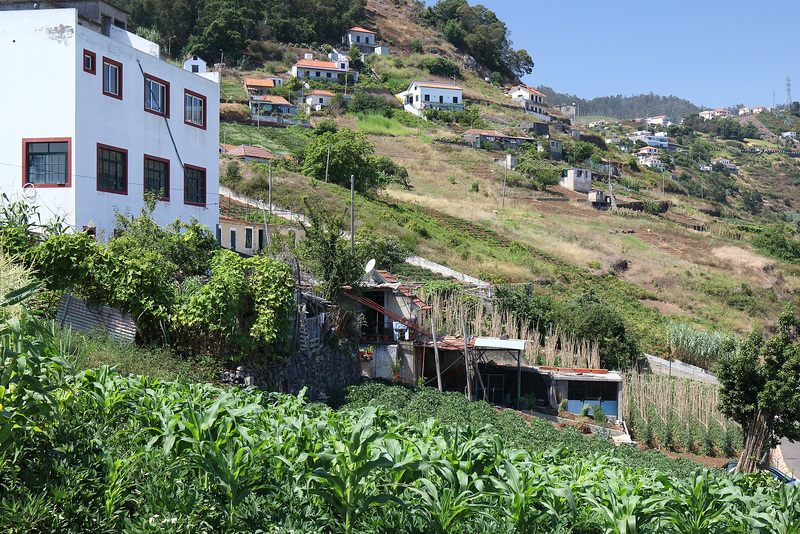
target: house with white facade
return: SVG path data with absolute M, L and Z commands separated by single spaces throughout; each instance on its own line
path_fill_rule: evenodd
M 349 58 L 345 57 L 341 57 L 335 61 L 324 61 L 314 60 L 312 53 L 306 53 L 304 58 L 292 66 L 290 72 L 292 77 L 301 78 L 307 78 L 317 80 L 344 81 L 346 76 L 349 72 Z M 352 71 L 353 80 L 357 83 L 358 77 L 358 71 Z
M 758 105 L 751 109 L 753 114 L 758 114 L 766 110 L 767 109 L 763 106 Z
M 669 146 L 669 140 L 666 132 L 657 132 L 654 134 L 648 131 L 637 131 L 628 136 L 628 138 L 635 142 L 635 141 L 640 140 L 648 145 L 653 147 L 667 149 Z
M 346 31 L 342 38 L 342 44 L 348 48 L 355 46 L 364 54 L 370 54 L 374 53 L 380 55 L 387 55 L 389 51 L 388 47 L 377 43 L 377 36 L 376 32 L 360 27 L 353 27 Z
M 653 126 L 667 126 L 671 124 L 671 118 L 665 115 L 658 115 L 660 116 L 648 117 L 645 120 L 646 124 Z
M 749 115 L 753 113 L 752 109 L 748 107 L 741 107 L 743 108 L 738 108 L 737 112 L 739 116 L 744 116 Z
M 592 174 L 591 170 L 587 169 L 572 168 L 566 170 L 563 177 L 559 180 L 559 185 L 575 192 L 587 193 L 591 191 L 591 182 Z
M 643 147 L 636 152 L 637 157 L 658 156 L 659 152 L 657 148 L 649 146 Z
M 649 167 L 654 168 L 661 172 L 665 171 L 664 170 L 664 166 L 662 162 L 659 157 L 655 156 L 639 156 L 638 159 L 639 164 L 645 165 Z
M 219 72 L 185 70 L 159 58 L 159 46 L 126 31 L 126 13 L 101 1 L 73 0 L 64 9 L 48 9 L 55 4 L 42 2 L 34 10 L 32 4 L 0 4 L 0 65 L 4 74 L 0 92 L 5 102 L 0 140 L 0 161 L 9 166 L 0 175 L 0 192 L 38 206 L 43 221 L 60 218 L 75 231 L 86 230 L 106 239 L 113 235 L 116 212 L 138 214 L 145 204 L 145 194 L 158 199 L 153 216 L 158 224 L 165 225 L 179 219 L 188 223 L 193 217 L 213 231 L 218 222 Z M 43 99 L 43 83 L 57 96 Z
M 269 93 L 270 90 L 283 85 L 283 80 L 279 77 L 272 77 L 268 78 L 262 79 L 247 78 L 244 82 L 244 87 L 248 96 L 260 96 Z
M 407 90 L 395 95 L 404 103 L 404 109 L 421 117 L 425 109 L 435 109 L 447 111 L 456 111 L 464 109 L 462 94 L 462 89 L 454 83 L 448 82 L 413 80 Z
M 523 106 L 526 113 L 532 114 L 541 120 L 546 121 L 551 119 L 545 108 L 545 103 L 546 95 L 528 86 L 520 84 L 510 88 L 506 93 L 513 101 Z
M 728 158 L 714 158 L 710 160 L 710 164 L 712 167 L 716 164 L 720 164 L 724 166 L 730 173 L 734 174 L 738 174 L 738 169 L 736 165 L 732 163 Z
M 333 92 L 318 89 L 310 92 L 306 95 L 304 100 L 306 105 L 307 105 L 316 111 L 320 111 L 326 107 L 335 96 Z

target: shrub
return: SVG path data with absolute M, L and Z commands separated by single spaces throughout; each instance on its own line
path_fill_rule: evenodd
M 452 78 L 454 76 L 458 78 L 462 78 L 460 67 L 455 63 L 443 57 L 425 58 L 420 65 L 422 69 L 426 70 L 432 74 L 444 77 Z
M 558 408 L 560 412 L 567 412 L 568 406 L 568 399 L 564 398 L 559 404 L 559 408 Z
M 607 419 L 607 417 L 600 405 L 592 405 L 593 418 L 596 424 L 601 427 L 604 427 Z
M 471 191 L 477 193 L 479 192 L 479 186 L 478 182 L 473 182 L 471 186 Z
M 587 404 L 584 404 L 582 407 L 580 414 L 581 417 L 587 417 L 590 409 L 591 409 L 591 406 Z
M 423 48 L 421 42 L 419 38 L 414 38 L 411 43 L 412 50 L 417 53 L 421 53 L 423 52 Z

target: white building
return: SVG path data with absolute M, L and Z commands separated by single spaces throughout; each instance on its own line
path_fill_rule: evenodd
M 657 132 L 653 134 L 647 131 L 637 131 L 627 137 L 635 142 L 635 141 L 640 140 L 648 145 L 653 147 L 667 149 L 669 146 L 669 140 L 666 132 Z
M 332 92 L 318 89 L 308 93 L 305 98 L 305 103 L 313 109 L 319 111 L 327 107 L 331 100 L 336 95 Z
M 649 117 L 645 119 L 646 124 L 653 126 L 667 126 L 671 124 L 671 120 L 668 116 L 664 115 Z
M 335 61 L 322 61 L 314 60 L 312 53 L 306 53 L 304 58 L 292 66 L 290 72 L 292 76 L 297 78 L 326 79 L 334 81 L 344 80 L 346 75 L 349 71 L 349 58 L 340 58 Z M 352 71 L 353 80 L 357 83 L 358 75 L 358 71 Z
M 396 95 L 404 104 L 405 110 L 420 116 L 425 109 L 435 109 L 447 111 L 455 111 L 464 109 L 462 94 L 462 89 L 455 84 L 450 82 L 425 81 L 413 80 L 407 90 Z
M 565 170 L 565 175 L 560 180 L 559 185 L 575 192 L 587 193 L 591 191 L 591 180 L 592 174 L 590 170 L 584 169 L 573 168 Z
M 217 73 L 187 71 L 159 59 L 159 46 L 125 31 L 124 11 L 112 20 L 102 15 L 106 4 L 97 1 L 69 2 L 79 9 L 23 9 L 0 5 L 0 68 L 4 74 L 0 92 L 4 102 L 3 127 L 0 131 L 0 161 L 8 166 L 0 174 L 0 191 L 37 205 L 44 221 L 60 217 L 76 231 L 89 230 L 108 238 L 113 232 L 116 211 L 139 215 L 147 192 L 159 199 L 153 215 L 161 226 L 179 219 L 189 222 L 193 217 L 213 231 L 218 223 L 218 175 L 219 87 Z M 99 9 L 101 20 L 91 21 L 83 14 L 88 3 Z
M 526 113 L 532 114 L 541 120 L 546 121 L 551 119 L 545 108 L 545 101 L 546 95 L 530 87 L 521 84 L 512 87 L 506 93 L 513 101 L 518 103 L 523 106 Z

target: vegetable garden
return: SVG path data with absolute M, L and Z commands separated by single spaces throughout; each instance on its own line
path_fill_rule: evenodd
M 796 489 L 766 487 L 754 490 L 722 471 L 696 470 L 655 453 L 643 453 L 627 447 L 616 449 L 605 439 L 586 439 L 574 431 L 559 432 L 542 419 L 529 426 L 513 411 L 498 413 L 486 403 L 470 403 L 461 395 L 373 383 L 345 390 L 336 398 L 335 409 L 296 397 L 245 390 L 225 390 L 209 384 L 185 384 L 117 374 L 107 367 L 77 373 L 59 350 L 50 329 L 35 317 L 6 317 L 0 327 L 3 364 L 0 380 L 0 528 L 5 532 L 479 532 L 798 532 L 800 505 Z M 20 303 L 33 289 L 29 287 L 6 296 L 0 306 Z

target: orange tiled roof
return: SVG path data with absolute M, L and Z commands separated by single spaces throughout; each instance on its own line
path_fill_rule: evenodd
M 332 97 L 336 95 L 335 94 L 331 92 L 323 90 L 313 90 L 306 95 L 309 96 L 315 95 L 324 96 L 328 96 Z
M 453 83 L 446 82 L 426 81 L 415 81 L 411 85 L 415 84 L 421 87 L 448 89 L 458 90 L 461 91 L 460 87 Z
M 287 105 L 294 106 L 290 102 L 283 97 L 275 95 L 264 95 L 255 98 L 255 100 L 260 101 L 269 102 L 273 104 L 283 105 Z
M 256 79 L 251 79 L 249 78 L 245 80 L 245 86 L 260 87 L 265 87 L 270 88 L 275 87 L 274 80 Z
M 359 27 L 354 27 L 347 30 L 347 32 L 351 32 L 352 31 L 365 33 L 376 34 L 376 32 L 372 31 Z
M 220 143 L 220 147 L 221 147 L 227 152 L 235 148 L 235 145 Z
M 325 69 L 334 70 L 340 70 L 336 63 L 332 62 L 324 61 L 301 59 L 294 66 L 304 67 Z
M 510 92 L 517 88 L 520 88 L 530 93 L 536 94 L 542 96 L 544 99 L 547 96 L 540 92 L 535 89 L 530 87 L 523 84 L 519 84 L 519 85 L 514 86 L 508 91 Z
M 245 145 L 239 145 L 228 151 L 229 154 L 237 156 L 261 158 L 266 159 L 275 159 L 274 155 L 261 147 Z

